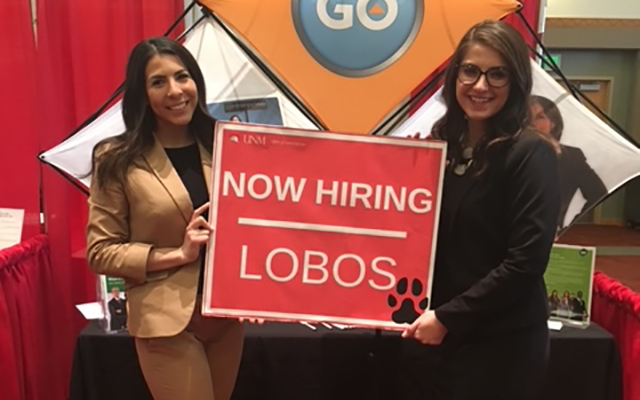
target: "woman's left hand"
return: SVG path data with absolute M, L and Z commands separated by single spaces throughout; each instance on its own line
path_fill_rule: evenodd
M 437 318 L 434 311 L 428 310 L 415 320 L 402 334 L 402 338 L 413 338 L 426 345 L 437 345 L 441 344 L 448 331 L 447 329 Z

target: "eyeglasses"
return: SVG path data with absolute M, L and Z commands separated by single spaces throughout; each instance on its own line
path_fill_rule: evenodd
M 510 73 L 506 67 L 493 67 L 483 71 L 477 66 L 473 64 L 463 64 L 458 66 L 458 80 L 465 85 L 475 85 L 480 79 L 484 75 L 489 86 L 496 88 L 500 88 L 504 87 L 510 83 Z

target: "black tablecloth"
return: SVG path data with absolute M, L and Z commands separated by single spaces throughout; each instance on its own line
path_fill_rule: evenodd
M 300 324 L 266 324 L 262 326 L 247 325 L 244 352 L 233 400 L 394 399 L 426 399 L 422 385 L 424 373 L 423 364 L 425 349 L 415 341 L 401 339 L 398 333 L 352 330 L 328 329 L 319 325 L 316 332 Z M 598 326 L 593 324 L 585 329 L 566 327 L 560 331 L 551 333 L 551 352 L 548 384 L 541 399 L 621 400 L 621 375 L 618 351 L 612 336 Z M 74 356 L 70 388 L 70 400 L 152 400 L 139 368 L 132 338 L 125 333 L 107 334 L 94 324 L 89 324 L 78 337 Z

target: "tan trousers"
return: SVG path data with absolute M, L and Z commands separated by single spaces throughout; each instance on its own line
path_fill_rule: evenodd
M 198 306 L 186 330 L 173 337 L 144 339 L 135 338 L 135 342 L 141 369 L 154 400 L 229 400 L 235 384 L 243 347 L 243 326 L 239 321 L 231 319 L 209 318 L 201 317 Z

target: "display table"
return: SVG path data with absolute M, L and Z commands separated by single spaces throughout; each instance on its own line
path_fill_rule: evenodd
M 396 399 L 426 399 L 423 386 L 425 348 L 412 340 L 401 339 L 398 333 L 385 332 L 378 335 L 373 331 L 328 329 L 319 325 L 316 332 L 300 324 L 267 324 L 263 326 L 247 325 L 243 358 L 233 400 Z M 621 379 L 619 355 L 613 337 L 596 324 L 584 329 L 565 327 L 559 332 L 552 332 L 549 379 L 541 399 L 621 400 Z M 124 333 L 106 334 L 96 324 L 89 324 L 77 339 L 71 378 L 70 400 L 152 400 L 139 368 L 132 338 Z

